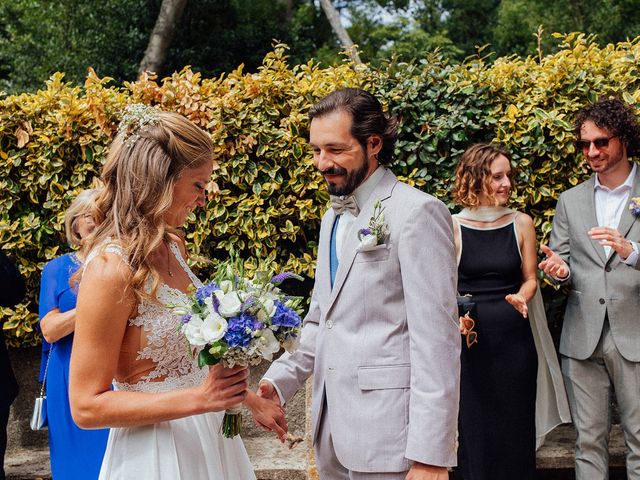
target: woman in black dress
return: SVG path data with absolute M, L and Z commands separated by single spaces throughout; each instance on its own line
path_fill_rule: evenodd
M 531 328 L 527 318 L 528 310 L 527 303 L 536 293 L 536 241 L 533 221 L 528 215 L 506 208 L 512 188 L 510 155 L 498 145 L 477 144 L 464 151 L 457 169 L 453 197 L 463 210 L 453 218 L 459 269 L 458 291 L 460 295 L 471 295 L 477 342 L 471 344 L 463 337 L 461 360 L 461 388 L 459 426 L 459 465 L 455 477 L 466 480 L 526 480 L 535 478 L 535 418 L 537 355 Z

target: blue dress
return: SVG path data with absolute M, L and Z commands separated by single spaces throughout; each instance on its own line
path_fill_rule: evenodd
M 68 393 L 69 381 L 69 367 L 73 337 L 72 333 L 53 343 L 46 381 L 47 409 L 51 468 L 53 480 L 89 480 L 98 478 L 99 473 L 106 446 L 109 429 L 94 430 L 83 430 L 76 426 L 71 416 Z M 58 308 L 62 313 L 76 308 L 77 293 L 69 285 L 70 278 L 81 266 L 75 254 L 69 253 L 52 260 L 43 268 L 39 302 L 39 315 L 41 320 L 51 309 Z M 48 345 L 43 345 L 43 350 L 48 350 Z M 46 354 L 42 360 L 46 363 Z

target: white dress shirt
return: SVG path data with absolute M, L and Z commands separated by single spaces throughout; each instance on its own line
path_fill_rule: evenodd
M 596 175 L 594 189 L 596 217 L 599 226 L 617 229 L 623 212 L 628 206 L 628 202 L 633 183 L 636 174 L 637 166 L 634 162 L 632 169 L 624 183 L 614 189 L 610 189 L 599 182 L 598 174 Z M 630 266 L 635 267 L 638 259 L 638 246 L 635 242 L 631 242 L 633 249 L 632 253 L 622 262 Z M 610 246 L 603 246 L 605 253 L 608 258 L 612 250 Z

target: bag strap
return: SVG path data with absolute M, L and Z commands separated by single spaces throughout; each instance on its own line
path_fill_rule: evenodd
M 43 397 L 45 393 L 46 384 L 48 368 L 50 357 L 55 345 L 55 342 L 51 344 L 51 347 L 48 353 L 47 360 L 45 366 L 45 370 L 44 372 L 42 385 L 40 391 L 40 397 Z

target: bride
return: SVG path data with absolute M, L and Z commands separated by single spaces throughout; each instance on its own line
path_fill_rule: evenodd
M 262 415 L 280 418 L 278 433 L 283 437 L 286 426 L 282 413 L 247 390 L 247 368 L 226 369 L 219 365 L 200 370 L 179 330 L 180 319 L 166 307 L 187 292 L 191 285 L 202 285 L 185 263 L 185 246 L 178 230 L 195 207 L 204 205 L 206 188 L 213 170 L 212 145 L 207 134 L 178 114 L 160 111 L 144 105 L 134 105 L 127 108 L 102 173 L 105 188 L 96 201 L 97 227 L 87 246 L 88 254 L 82 272 L 77 307 L 77 321 L 71 361 L 70 400 L 74 420 L 82 428 L 112 427 L 99 479 L 208 479 L 245 480 L 256 478 L 240 437 L 226 439 L 219 433 L 224 410 L 244 401 L 259 422 Z

